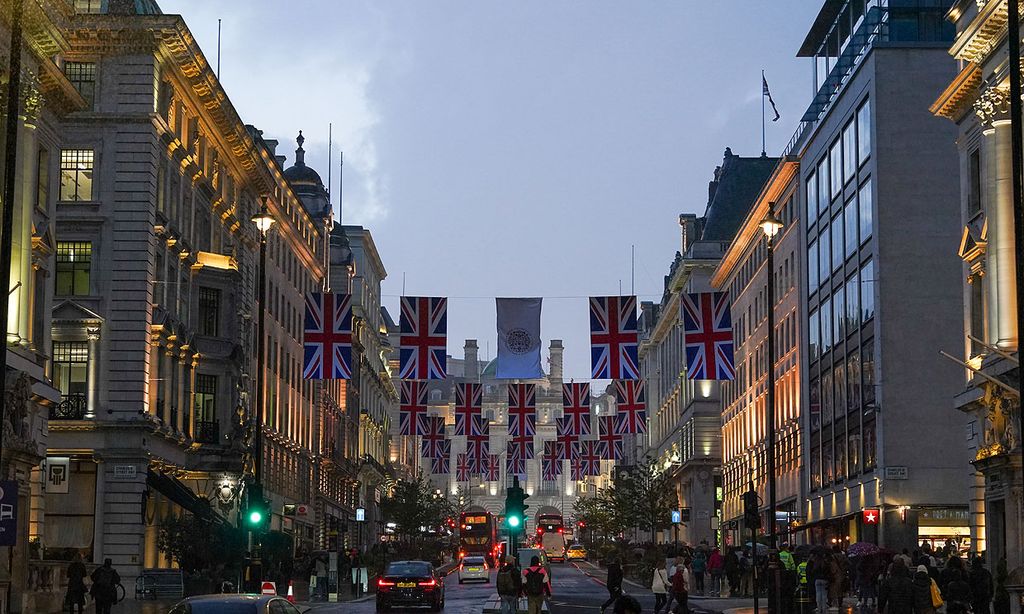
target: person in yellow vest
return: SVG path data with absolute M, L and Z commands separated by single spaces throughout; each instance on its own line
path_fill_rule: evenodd
M 787 613 L 792 611 L 792 601 L 797 585 L 796 563 L 792 554 L 788 543 L 783 543 L 779 552 L 778 556 L 781 566 L 781 587 L 783 612 Z

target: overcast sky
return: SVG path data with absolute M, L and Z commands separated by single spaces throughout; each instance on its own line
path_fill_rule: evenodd
M 589 379 L 588 295 L 630 293 L 630 245 L 636 248 L 635 291 L 643 300 L 660 300 L 664 276 L 679 246 L 678 213 L 704 211 L 708 182 L 726 147 L 743 156 L 761 154 L 761 72 L 764 68 L 782 118 L 767 129 L 767 153 L 777 155 L 789 140 L 811 97 L 811 63 L 794 56 L 822 2 L 818 0 L 623 1 L 619 0 L 254 0 L 243 5 L 237 0 L 159 0 L 165 13 L 181 13 L 212 64 L 217 64 L 217 18 L 223 19 L 221 78 L 243 120 L 262 129 L 292 161 L 295 135 L 303 129 L 308 162 L 327 180 L 327 124 L 333 121 L 335 151 L 332 195 L 337 208 L 337 149 L 345 154 L 342 222 L 370 228 L 388 272 L 383 302 L 396 319 L 404 274 L 406 294 L 449 296 L 449 353 L 461 357 L 464 338 L 478 338 L 482 356 L 496 353 L 494 296 L 544 296 L 542 337 L 565 340 L 566 378 Z

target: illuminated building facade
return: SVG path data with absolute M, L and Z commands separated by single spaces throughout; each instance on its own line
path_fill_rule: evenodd
M 961 69 L 931 107 L 934 114 L 955 122 L 959 130 L 955 143 L 959 158 L 961 230 L 957 245 L 962 264 L 964 305 L 961 337 L 948 351 L 968 365 L 957 377 L 959 384 L 954 404 L 969 419 L 967 445 L 972 465 L 963 467 L 971 477 L 971 536 L 974 550 L 985 551 L 991 568 L 1004 557 L 1009 570 L 1019 579 L 1024 561 L 1024 509 L 1019 424 L 1020 400 L 1017 393 L 1019 332 L 1017 328 L 1016 271 L 1011 182 L 1012 174 L 1009 104 L 1008 43 L 1006 35 L 1008 1 L 955 2 L 948 15 L 957 30 L 950 52 Z
M 714 272 L 710 282 L 716 290 L 728 292 L 731 297 L 736 368 L 736 380 L 723 383 L 721 397 L 723 504 L 722 516 L 726 543 L 733 545 L 745 543 L 751 539 L 743 522 L 742 493 L 754 488 L 762 501 L 762 527 L 768 527 L 766 401 L 769 361 L 767 354 L 767 309 L 775 309 L 775 355 L 771 361 L 775 374 L 776 461 L 777 509 L 785 512 L 779 531 L 787 530 L 787 520 L 798 515 L 802 504 L 801 457 L 800 388 L 802 384 L 799 346 L 803 338 L 801 310 L 803 299 L 800 269 L 802 242 L 797 220 L 800 207 L 798 173 L 799 164 L 792 156 L 779 160 Z M 767 242 L 759 225 L 771 208 L 784 225 L 774 240 L 774 261 L 775 305 L 768 305 Z
M 799 156 L 802 207 L 799 224 L 806 248 L 802 271 L 807 288 L 805 353 L 802 358 L 803 438 L 807 501 L 801 512 L 802 538 L 814 543 L 870 541 L 898 550 L 953 539 L 966 546 L 968 475 L 963 437 L 967 419 L 950 409 L 950 400 L 962 387 L 962 372 L 937 352 L 962 346 L 962 278 L 953 247 L 961 234 L 955 126 L 928 113 L 928 106 L 956 74 L 947 52 L 953 29 L 943 19 L 951 2 L 907 3 L 856 0 L 824 3 L 797 55 L 813 59 L 816 92 L 787 153 Z

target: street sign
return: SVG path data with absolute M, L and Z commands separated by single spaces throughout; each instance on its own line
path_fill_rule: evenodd
M 267 581 L 263 581 L 261 587 L 261 595 L 277 596 L 276 586 L 275 582 Z
M 879 509 L 875 508 L 865 508 L 862 513 L 862 518 L 865 525 L 872 524 L 870 525 L 875 525 L 879 524 L 879 515 L 880 517 Z
M 16 545 L 17 539 L 17 518 L 18 486 L 16 481 L 0 481 L 0 546 L 12 546 Z
M 685 507 L 680 509 L 680 515 L 681 519 L 680 521 L 684 523 L 690 522 L 691 518 L 691 508 Z
M 355 518 L 356 522 L 365 522 L 365 508 L 359 507 L 361 508 L 356 508 L 355 513 Z
M 45 492 L 55 494 L 69 494 L 70 457 L 48 457 L 46 460 L 46 474 Z
M 884 473 L 884 478 L 890 480 L 908 480 L 908 468 L 905 466 L 890 466 L 885 468 Z
M 680 510 L 671 510 L 671 521 L 673 524 L 677 524 L 681 522 L 681 515 Z

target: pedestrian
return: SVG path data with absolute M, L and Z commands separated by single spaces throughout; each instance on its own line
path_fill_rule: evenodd
M 84 611 L 87 591 L 84 581 L 88 574 L 82 559 L 81 553 L 76 553 L 73 560 L 69 565 L 67 572 L 68 580 L 68 586 L 65 598 L 65 610 L 73 614 L 77 613 L 82 614 Z
M 722 581 L 724 573 L 724 559 L 718 547 L 713 548 L 707 564 L 707 569 L 711 579 L 711 586 L 710 591 L 713 596 L 720 597 L 721 593 Z
M 501 605 L 500 614 L 517 614 L 518 608 L 518 600 L 522 593 L 522 577 L 511 561 L 507 559 L 498 573 L 496 579 L 496 586 Z
M 808 584 L 814 587 L 815 595 L 816 611 L 820 614 L 826 614 L 828 607 L 828 591 L 830 584 L 831 567 L 822 551 L 816 551 L 812 555 L 807 567 L 807 572 Z
M 728 549 L 725 559 L 725 575 L 728 582 L 730 596 L 734 597 L 739 595 L 740 587 L 740 561 L 737 547 L 733 547 Z
M 848 581 L 848 576 L 849 562 L 845 554 L 838 545 L 835 545 L 829 559 L 830 570 L 829 599 L 830 606 L 841 608 L 844 595 L 846 591 L 845 587 Z
M 791 552 L 789 543 L 783 543 L 778 554 L 779 566 L 781 571 L 780 576 L 782 590 L 780 594 L 783 612 L 790 612 L 792 609 L 792 600 L 797 587 L 797 575 L 796 562 Z
M 358 549 L 354 548 L 350 552 L 349 562 L 351 577 L 351 593 L 353 597 L 357 598 L 361 596 L 363 590 L 364 572 L 361 554 Z
M 546 570 L 540 564 L 540 558 L 537 556 L 533 556 L 529 567 L 523 573 L 524 580 L 523 585 L 523 590 L 527 596 L 528 614 L 541 614 L 544 600 L 551 595 L 550 582 Z
M 939 575 L 938 585 L 943 593 L 944 598 L 948 601 L 946 594 L 947 586 L 952 582 L 967 579 L 967 574 L 963 567 L 963 562 L 957 555 L 953 555 L 948 560 L 947 564 L 942 570 Z
M 664 559 L 659 559 L 656 564 L 652 578 L 651 590 L 655 597 L 654 614 L 660 614 L 663 608 L 667 608 L 668 599 L 667 595 L 671 587 L 669 577 Z
M 702 549 L 698 549 L 695 553 L 691 564 L 691 568 L 694 576 L 694 587 L 698 594 L 703 596 L 705 592 L 705 573 L 707 570 L 707 558 L 705 553 Z
M 947 606 L 947 614 L 966 614 L 971 606 L 972 595 L 967 573 L 963 570 L 961 558 L 954 554 L 950 558 L 947 568 L 943 570 L 943 578 L 945 582 L 941 589 L 941 595 Z
M 687 570 L 685 565 L 676 565 L 675 570 L 671 578 L 671 592 L 676 604 L 674 611 L 675 614 L 688 614 L 688 593 Z
M 111 614 L 111 608 L 117 601 L 117 588 L 120 584 L 120 577 L 118 573 L 112 566 L 112 559 L 107 558 L 101 567 L 97 568 L 91 575 L 92 585 L 90 592 L 96 603 L 96 614 Z
M 972 602 L 972 609 L 974 614 L 991 614 L 991 604 L 994 593 L 993 576 L 984 566 L 984 559 L 980 556 L 976 556 L 972 562 L 970 571 L 968 575 L 968 582 L 970 587 Z
M 607 569 L 606 587 L 609 593 L 609 599 L 600 607 L 603 614 L 607 608 L 615 603 L 622 593 L 623 570 L 616 557 L 610 557 Z
M 745 547 L 740 553 L 739 557 L 740 561 L 740 587 L 739 592 L 741 597 L 753 597 L 753 574 L 754 564 L 749 549 Z
M 915 614 L 934 614 L 936 610 L 941 604 L 941 598 L 937 604 L 934 596 L 938 591 L 937 586 L 929 574 L 928 567 L 923 564 L 919 564 L 916 569 L 913 580 L 914 600 L 914 610 Z
M 881 614 L 915 614 L 915 600 L 914 585 L 909 572 L 901 557 L 897 556 L 894 560 L 888 576 L 881 584 L 878 597 L 878 609 Z
M 877 583 L 880 570 L 880 562 L 877 554 L 871 554 L 860 557 L 854 571 L 856 582 L 858 601 L 858 606 L 864 606 L 870 608 L 874 606 L 878 597 L 878 587 Z

